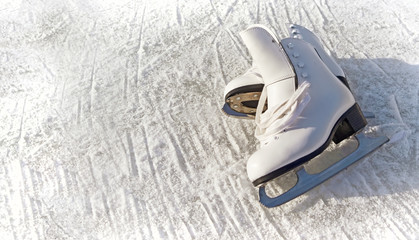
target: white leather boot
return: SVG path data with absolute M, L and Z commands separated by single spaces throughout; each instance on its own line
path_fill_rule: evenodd
M 338 142 L 354 134 L 366 125 L 366 121 L 349 89 L 335 76 L 321 59 L 312 45 L 298 38 L 291 38 L 283 39 L 280 43 L 271 31 L 260 25 L 253 25 L 240 34 L 253 59 L 253 66 L 259 70 L 265 84 L 259 102 L 256 113 L 256 135 L 261 142 L 260 147 L 249 159 L 247 165 L 248 176 L 255 186 L 262 184 L 306 162 L 321 153 L 333 139 Z M 263 113 L 261 113 L 267 99 L 268 109 Z
M 243 118 L 254 118 L 259 97 L 263 87 L 263 80 L 257 67 L 253 67 L 244 74 L 232 80 L 226 85 L 224 93 L 225 104 L 222 109 L 227 114 L 231 116 Z M 307 29 L 297 24 L 289 24 L 288 26 L 290 37 L 301 39 L 311 44 L 316 50 L 322 60 L 334 75 L 336 76 L 349 88 L 344 72 L 332 57 L 328 54 L 327 54 L 318 37 L 313 33 Z

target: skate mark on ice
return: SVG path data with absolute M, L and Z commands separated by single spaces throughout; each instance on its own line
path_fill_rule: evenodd
M 35 222 L 41 215 L 41 210 L 39 207 L 41 206 L 37 203 L 40 201 L 34 199 L 33 197 L 29 197 L 30 203 L 30 204 L 32 211 L 33 221 Z M 42 226 L 38 227 L 31 231 L 35 231 L 36 235 L 39 238 L 37 239 L 41 239 L 41 234 L 43 231 L 44 230 Z M 32 224 L 35 226 L 36 224 L 37 223 Z
M 227 10 L 225 14 L 224 15 L 223 21 L 224 21 L 228 20 L 228 16 L 229 17 L 231 12 L 232 12 L 234 8 L 237 4 L 239 0 L 235 0 L 232 4 L 229 5 Z
M 278 225 L 277 225 L 275 220 L 273 216 L 270 211 L 262 206 L 261 209 L 262 210 L 270 225 L 275 229 L 276 233 L 284 239 L 288 239 L 283 234 L 281 230 Z
M 328 30 L 329 32 L 333 26 L 333 21 L 327 20 L 332 18 L 333 20 L 337 22 L 336 18 L 330 10 L 330 7 L 329 7 L 327 2 L 325 0 L 325 4 L 320 4 L 322 5 L 326 5 L 327 9 L 328 10 L 321 10 L 325 8 L 323 8 L 315 1 L 313 1 L 315 5 L 316 8 L 321 16 L 323 20 L 322 28 L 321 28 L 323 32 L 326 32 L 324 34 L 320 34 L 320 31 L 316 30 L 316 25 L 313 21 L 312 23 L 312 28 L 313 32 L 315 32 L 319 33 L 318 37 L 320 38 L 321 44 L 326 51 L 327 52 L 329 52 L 331 57 L 335 58 L 336 62 L 337 61 L 339 60 L 336 55 L 336 50 L 334 49 L 339 49 L 338 45 L 336 46 L 333 44 L 337 41 L 333 37 L 333 35 L 328 34 Z M 327 17 L 327 11 L 331 16 L 332 17 Z M 329 23 L 332 22 L 332 24 Z
M 61 96 L 60 103 L 60 109 L 62 109 L 62 106 L 64 98 L 66 88 L 67 80 L 69 78 L 65 78 L 65 80 L 63 84 Z
M 248 130 L 243 123 L 240 123 L 239 126 L 234 126 L 236 127 L 232 128 L 228 121 L 231 121 L 231 119 L 225 118 L 222 119 L 223 128 L 226 132 L 226 145 L 227 149 L 235 155 L 239 156 L 242 154 L 243 150 L 241 146 L 243 145 L 243 133 L 247 133 L 249 131 Z M 254 141 L 251 134 L 245 134 L 245 142 L 248 143 Z M 254 147 L 250 146 L 249 149 L 245 149 L 250 152 L 256 149 L 255 145 Z M 225 116 L 221 116 L 219 117 L 223 117 Z
M 231 213 L 232 207 L 228 204 L 226 203 L 231 202 L 223 199 L 223 197 L 220 197 L 222 202 L 222 205 L 219 207 L 223 209 L 223 212 L 229 214 L 224 216 L 225 217 L 227 221 L 226 224 L 229 224 L 233 229 L 235 234 L 236 233 L 240 233 L 241 238 L 242 237 L 244 236 L 240 231 L 238 225 L 239 227 L 239 223 L 238 223 L 236 218 L 232 212 Z M 220 196 L 222 195 L 226 193 L 224 192 L 218 192 L 218 195 Z
M 342 32 L 341 28 L 337 28 L 335 29 L 339 32 L 339 36 L 340 36 L 353 47 L 356 51 L 356 52 L 360 53 L 366 57 L 369 58 L 366 54 L 362 51 L 347 37 L 346 38 L 346 34 Z M 342 24 L 342 21 L 339 21 L 337 20 L 342 18 L 337 18 L 330 7 L 330 5 L 327 0 L 325 0 L 324 3 L 328 11 L 331 15 L 333 17 L 334 21 L 340 25 Z M 322 9 L 316 4 L 318 3 L 315 3 L 319 11 L 321 12 L 322 16 L 324 16 L 320 9 Z M 310 21 L 313 26 L 313 28 L 316 24 L 311 19 Z M 309 15 L 308 12 L 304 9 L 305 12 L 308 18 Z M 328 34 L 324 35 L 328 38 Z M 327 46 L 324 46 L 325 43 L 323 42 L 323 46 L 325 47 Z M 329 40 L 330 43 L 334 42 Z M 330 52 L 331 52 L 329 48 L 327 48 Z
M 324 0 L 324 5 L 326 6 L 327 10 L 331 15 L 334 21 L 339 25 L 343 24 L 342 23 L 342 21 L 338 21 L 338 19 L 335 15 L 333 11 L 331 10 L 330 5 L 328 2 L 328 0 Z
M 222 62 L 219 50 L 219 44 L 217 41 L 215 44 L 215 50 L 217 62 L 219 71 L 220 71 L 223 80 L 225 85 L 227 85 L 227 78 L 225 73 L 223 69 L 223 60 Z M 216 84 L 214 88 L 218 87 L 217 86 L 217 82 L 219 81 L 216 81 Z
M 154 67 L 154 64 L 158 62 L 161 58 L 173 52 L 173 50 L 178 50 L 176 49 L 180 47 L 177 45 L 170 45 L 161 53 L 157 55 L 153 55 L 153 58 L 148 60 L 146 64 L 140 68 L 139 69 L 144 77 L 145 74 Z M 139 74 L 135 75 L 137 76 L 141 75 Z M 174 46 L 178 46 L 179 47 L 174 47 Z M 192 41 L 196 39 L 191 40 Z M 137 77 L 136 77 L 137 79 L 139 78 Z M 138 80 L 137 81 L 138 83 Z
M 374 182 L 373 187 L 374 187 L 373 191 L 377 194 L 387 194 L 393 191 L 394 190 L 384 177 L 380 175 L 377 175 L 377 170 L 379 169 L 376 165 L 383 164 L 376 161 L 368 161 L 365 163 L 369 165 L 370 172 L 369 170 L 370 176 Z
M 142 44 L 143 33 L 144 27 L 144 20 L 146 8 L 146 4 L 143 9 L 141 20 L 139 33 L 138 40 L 138 44 L 135 49 L 136 55 L 135 62 L 137 62 L 136 67 L 136 71 L 134 79 L 135 86 L 138 87 L 139 75 L 140 69 L 141 53 L 140 49 Z
M 267 238 L 259 231 L 260 229 L 260 224 L 265 218 L 269 220 L 269 216 L 267 216 L 268 211 L 262 207 L 261 208 L 259 204 L 255 204 L 256 201 L 257 203 L 257 196 L 253 194 L 252 195 L 252 196 L 247 195 L 240 200 L 244 202 L 243 205 L 251 222 L 252 222 L 253 228 L 252 232 L 257 233 L 258 237 L 258 239 L 262 239 Z M 282 239 L 286 239 L 282 234 L 278 226 L 277 221 L 271 220 L 269 225 L 274 229 L 274 231 L 278 234 L 276 235 L 282 237 Z M 250 186 L 252 187 L 248 188 L 253 190 L 253 186 Z
M 98 186 L 97 179 L 95 176 L 95 174 L 92 162 L 90 156 L 87 156 L 88 165 L 89 165 L 90 176 L 92 177 L 93 183 L 96 186 L 94 187 Z
M 138 173 L 137 159 L 136 158 L 135 153 L 131 136 L 130 132 L 127 131 L 126 134 L 128 147 L 129 151 L 129 155 L 131 170 L 132 175 L 135 176 L 139 176 Z
M 20 170 L 22 183 L 23 187 L 21 187 L 20 195 L 23 207 L 22 210 L 24 213 L 24 223 L 28 224 L 28 225 L 32 226 L 31 233 L 35 232 L 39 238 L 39 228 L 35 228 L 35 221 L 40 214 L 40 210 L 35 206 L 34 201 L 32 194 L 34 190 L 34 185 L 33 178 L 31 175 L 29 168 L 23 160 L 19 160 L 20 164 Z M 32 190 L 30 189 L 32 186 Z
M 115 209 L 119 209 L 114 206 L 112 199 L 109 199 L 108 195 L 107 193 L 111 192 L 109 180 L 108 176 L 104 173 L 102 173 L 102 188 L 101 192 L 102 202 L 105 213 L 106 216 L 109 221 L 109 222 L 114 233 L 116 233 L 118 239 L 119 237 L 120 239 L 119 233 L 122 231 L 116 231 L 119 229 L 118 226 L 118 221 L 115 221 L 115 216 L 117 216 L 117 214 L 115 214 Z M 118 189 L 119 192 L 122 189 Z
M 68 191 L 65 190 L 69 188 L 66 185 L 63 175 L 64 175 L 64 170 L 62 165 L 57 160 L 54 161 L 55 175 L 55 180 L 57 184 L 58 188 L 58 193 L 63 195 L 67 195 Z
M 309 21 L 311 25 L 311 27 L 313 30 L 313 32 L 317 32 L 316 28 L 315 27 L 316 24 L 315 21 L 314 22 L 310 16 L 311 16 L 307 10 L 305 6 L 307 5 L 304 4 L 303 3 L 301 8 L 306 16 L 305 16 Z M 320 15 L 321 16 L 322 16 L 321 12 Z
M 14 222 L 18 222 L 14 219 L 13 211 L 13 207 L 11 201 L 13 201 L 13 196 L 17 194 L 13 189 L 14 189 L 11 179 L 12 179 L 10 174 L 9 173 L 9 169 L 4 165 L 2 165 L 4 174 L 4 178 L 2 175 L 2 179 L 4 179 L 7 183 L 7 194 L 4 195 L 4 202 L 5 208 L 7 212 L 7 217 L 9 225 L 12 230 L 12 232 L 14 239 L 18 239 L 17 235 L 18 231 L 16 230 Z M 3 217 L 6 218 L 6 216 Z
M 158 115 L 162 117 L 158 120 L 160 120 L 162 129 L 163 129 L 166 134 L 167 132 L 168 138 L 171 144 L 170 145 L 174 148 L 178 165 L 180 169 L 185 176 L 189 182 L 192 182 L 191 175 L 190 177 L 188 163 L 185 158 L 184 156 L 186 151 L 183 151 L 182 146 L 182 144 L 179 144 L 180 142 L 177 137 L 174 136 L 173 131 L 174 130 L 169 130 L 170 125 L 168 123 L 172 122 L 165 117 L 166 114 L 159 109 L 157 110 L 160 114 Z
M 168 192 L 163 189 L 162 188 L 167 185 L 160 179 L 160 174 L 156 172 L 156 169 L 154 165 L 153 160 L 150 153 L 147 133 L 144 126 L 141 126 L 141 130 L 146 148 L 147 155 L 147 159 L 151 173 L 153 182 L 154 182 L 154 187 L 157 192 L 157 195 L 162 197 L 157 200 L 157 203 L 162 207 L 162 211 L 164 211 L 165 215 L 165 216 L 171 216 L 168 209 L 169 208 L 168 204 L 177 204 L 172 200 L 174 199 L 168 199 L 167 194 L 162 194 Z M 176 239 L 177 235 L 175 230 L 174 229 L 173 219 L 174 218 L 170 217 L 168 219 L 169 223 L 169 227 L 168 225 L 169 231 Z
M 17 141 L 15 142 L 19 143 L 18 146 L 18 151 L 20 151 L 20 142 L 22 138 L 23 127 L 24 123 L 25 115 L 26 106 L 27 96 L 25 96 L 23 103 L 22 111 L 20 121 L 19 129 L 19 133 L 17 137 Z
M 412 236 L 408 236 L 406 233 L 406 229 L 402 229 L 402 225 L 401 227 L 396 221 L 390 219 L 383 216 L 381 216 L 382 219 L 385 223 L 389 229 L 392 229 L 392 233 L 393 233 L 400 238 L 400 236 L 402 236 L 406 239 L 411 239 Z
M 81 111 L 81 100 L 82 99 L 78 98 L 77 110 L 77 114 L 76 119 L 77 125 L 80 125 Z
M 74 183 L 71 176 L 71 170 L 70 172 L 67 168 L 63 168 L 63 173 L 65 184 L 67 187 L 67 192 L 71 195 L 76 192 L 74 190 L 75 188 Z
M 150 206 L 147 210 L 150 214 L 150 218 L 155 220 L 153 221 L 152 222 L 152 227 L 151 229 L 158 234 L 157 236 L 161 238 L 159 239 L 171 239 L 169 233 L 167 232 L 171 230 L 169 229 L 171 228 L 167 229 L 166 222 L 163 221 L 165 220 L 160 219 L 160 221 L 156 221 L 157 218 L 157 220 L 162 216 L 157 213 L 157 212 L 159 209 L 151 207 Z
M 313 1 L 314 4 L 316 8 L 320 14 L 321 18 L 322 16 L 323 23 L 322 21 L 322 26 L 327 25 L 329 24 L 329 20 L 328 19 L 324 13 L 321 9 L 319 5 L 316 1 Z M 315 30 L 314 32 L 316 32 Z M 314 28 L 314 25 L 313 26 Z
M 131 58 L 133 58 L 134 64 L 136 67 L 134 77 L 133 76 L 134 82 L 134 86 L 137 87 L 137 83 L 139 74 L 140 58 L 140 51 L 142 40 L 143 21 L 145 10 L 145 6 L 143 9 L 143 13 L 142 18 L 140 24 L 140 28 L 138 37 L 136 42 L 137 42 L 133 49 L 133 53 L 130 53 L 131 49 L 127 50 L 129 51 L 125 62 L 124 80 L 123 83 L 123 98 L 126 102 L 127 100 L 127 93 L 128 89 L 129 79 L 130 78 L 128 73 L 130 69 L 130 64 L 132 60 Z M 135 26 L 136 24 L 138 12 L 138 7 L 137 7 L 134 15 L 132 20 L 130 22 L 131 26 Z M 129 35 L 128 39 L 131 40 L 133 37 L 133 30 L 134 29 L 130 28 Z M 138 102 L 138 98 L 137 101 L 135 102 Z
M 194 233 L 190 223 L 185 221 L 185 220 L 183 217 L 181 220 L 185 228 L 187 229 L 190 239 L 195 239 L 197 238 L 195 233 Z
M 142 239 L 145 239 L 143 232 L 139 224 L 138 223 L 138 215 L 134 208 L 133 204 L 130 203 L 132 193 L 130 189 L 125 187 L 122 187 L 121 191 L 124 193 L 122 194 L 123 200 L 121 204 L 124 213 L 124 217 L 125 222 L 129 223 L 133 223 L 135 230 L 135 235 L 139 236 L 138 235 L 138 229 L 140 230 Z
M 225 23 L 224 23 L 227 19 L 234 8 L 235 4 L 236 6 L 238 2 L 238 0 L 235 0 L 231 5 L 230 4 L 226 12 L 223 17 L 224 18 L 221 18 L 216 8 L 215 8 L 213 0 L 210 0 L 210 2 L 212 9 L 214 12 L 220 25 L 224 28 Z
M 260 0 L 258 0 L 257 3 L 256 19 L 256 22 L 260 22 Z
M 252 227 L 256 235 L 258 235 L 259 240 L 260 239 L 263 239 L 263 237 L 260 232 L 256 231 L 258 230 L 258 226 L 255 219 L 249 213 L 249 209 L 245 207 L 247 205 L 243 204 L 243 202 L 244 199 L 242 198 L 240 198 L 238 199 L 239 203 L 237 207 L 238 209 L 238 213 L 242 215 L 237 217 L 239 219 L 241 223 L 240 226 L 243 227 L 243 226 L 247 227 L 247 229 L 248 231 L 250 227 L 249 224 Z M 237 193 L 240 192 L 236 190 L 235 192 Z
M 84 201 L 83 200 L 84 208 L 84 215 L 93 215 L 93 211 L 91 199 L 90 199 L 88 190 L 86 189 L 85 188 L 83 197 Z
M 217 194 L 215 195 L 220 198 L 222 204 L 215 203 L 218 206 L 222 206 L 221 210 L 223 215 L 217 218 L 221 219 L 225 218 L 231 225 L 234 231 L 229 231 L 233 234 L 232 236 L 237 238 L 237 234 L 240 233 L 242 238 L 247 235 L 240 230 L 244 226 L 246 226 L 248 232 L 252 227 L 256 229 L 257 225 L 254 220 L 249 213 L 248 209 L 244 208 L 243 200 L 249 200 L 244 196 L 248 195 L 241 195 L 245 197 L 240 197 L 241 193 L 241 186 L 238 185 L 236 180 L 232 180 L 232 179 L 229 175 L 223 174 L 224 175 L 219 177 L 220 180 L 217 185 L 216 190 Z M 240 196 L 237 198 L 231 196 Z M 261 239 L 260 233 L 257 233 Z M 228 211 L 228 215 L 224 214 Z M 256 230 L 251 232 L 257 232 Z
M 10 197 L 6 196 L 1 196 L 3 199 L 5 207 L 7 214 L 8 217 L 4 216 L 2 216 L 5 220 L 7 217 L 8 222 L 6 226 L 2 226 L 12 230 L 12 234 L 14 239 L 18 239 L 17 233 L 14 222 L 17 220 L 14 220 L 11 208 Z
M 126 102 L 128 101 L 127 97 L 128 81 L 128 76 L 129 62 L 131 61 L 127 60 L 125 64 L 124 83 L 123 81 L 123 98 Z
M 228 186 L 231 190 L 227 192 L 225 190 L 224 194 L 228 193 L 232 196 L 238 196 L 234 199 L 227 199 L 226 201 L 230 202 L 230 206 L 226 206 L 232 208 L 233 212 L 230 214 L 233 219 L 235 224 L 239 229 L 245 227 L 247 231 L 251 232 L 260 239 L 263 239 L 263 237 L 257 230 L 257 219 L 252 218 L 252 214 L 246 206 L 251 206 L 255 203 L 248 200 L 248 194 L 242 194 L 242 186 L 239 185 L 237 181 L 232 181 L 231 178 L 226 178 Z M 242 236 L 244 237 L 247 235 L 243 232 Z M 220 184 L 225 184 L 224 182 L 220 182 Z M 258 211 L 258 209 L 253 209 L 254 211 Z M 231 232 L 234 234 L 236 232 Z
M 281 5 L 285 6 L 284 8 L 286 17 L 287 19 L 287 23 L 293 23 L 294 21 L 295 20 L 291 19 L 290 14 L 288 7 L 288 6 L 292 6 L 285 1 L 287 0 L 283 0 L 283 4 Z
M 354 171 L 351 173 L 355 175 L 355 179 L 351 181 L 355 185 L 354 187 L 357 192 L 357 195 L 362 196 L 372 196 L 373 191 L 365 178 L 364 174 L 360 174 L 360 172 L 358 171 Z M 360 162 L 356 165 L 364 163 L 366 161 L 361 161 L 363 162 Z M 365 169 L 365 165 L 361 168 Z M 356 164 L 355 162 L 354 166 Z
M 363 55 L 367 57 L 367 61 L 368 61 L 373 64 L 372 65 L 376 66 L 376 68 L 385 75 L 392 80 L 394 80 L 390 82 L 385 78 L 380 78 L 383 80 L 388 84 L 391 85 L 396 85 L 401 88 L 405 87 L 403 86 L 399 83 L 401 82 L 396 79 L 390 74 L 382 67 L 375 61 L 372 59 L 366 54 Z
M 217 10 L 214 5 L 213 0 L 210 0 L 211 7 L 215 14 L 218 22 L 219 24 L 224 30 L 232 41 L 234 46 L 242 57 L 247 61 L 248 61 L 250 65 L 251 61 L 247 58 L 247 54 L 245 54 L 245 53 L 237 42 L 238 41 L 236 38 L 236 34 L 232 34 L 230 30 L 225 26 L 224 22 L 228 17 L 230 13 L 232 10 L 233 6 L 237 4 L 237 0 L 232 4 L 224 17 L 224 19 L 221 19 Z
M 46 77 L 50 80 L 54 78 L 55 76 L 56 75 L 52 72 L 51 67 L 50 69 L 44 60 L 46 59 L 42 59 L 40 56 L 38 59 L 42 64 L 42 65 L 47 72 L 48 73 L 47 76 L 49 77 Z M 65 42 L 64 40 L 63 42 Z
M 146 207 L 146 205 L 143 200 L 139 200 L 133 195 L 131 195 L 134 206 L 135 211 L 135 215 L 140 227 L 141 227 L 142 224 L 145 224 L 147 228 L 148 232 L 148 238 L 144 230 L 142 229 L 141 228 L 141 233 L 145 235 L 145 237 L 144 239 L 154 239 L 152 229 L 150 225 L 151 224 L 150 219 L 149 212 Z M 142 219 L 141 220 L 140 215 L 142 215 Z M 143 219 L 145 222 L 140 221 Z
M 394 11 L 394 7 L 389 5 L 386 1 L 382 0 L 381 2 L 383 2 L 386 6 L 388 10 L 392 12 L 393 15 L 397 20 L 399 24 L 405 32 L 406 33 L 405 36 L 414 38 L 412 37 L 415 35 L 415 31 L 410 30 L 407 26 L 402 20 L 400 16 Z
M 201 206 L 203 207 L 206 214 L 209 220 L 209 222 L 211 222 L 212 229 L 216 235 L 217 234 L 219 238 L 220 237 L 221 231 L 217 225 L 215 220 L 211 213 L 211 212 L 208 207 L 206 203 L 202 202 L 200 202 Z
M 282 14 L 277 14 L 277 10 L 276 9 L 273 5 L 272 2 L 268 2 L 267 4 L 269 7 L 270 12 L 269 14 L 268 9 L 266 10 L 267 12 L 266 16 L 269 22 L 271 28 L 273 32 L 280 40 L 283 37 L 279 34 L 281 33 L 280 30 L 282 25 L 284 25 L 283 22 L 278 22 L 278 17 L 275 17 Z M 270 16 L 276 16 L 271 18 Z
M 98 48 L 96 48 L 94 54 L 92 66 L 89 82 L 89 88 L 88 86 L 89 92 L 88 106 L 89 116 L 89 126 L 92 127 L 92 105 L 94 101 L 94 92 L 95 78 L 95 74 L 97 51 Z
M 55 217 L 51 214 L 48 214 L 49 218 L 56 227 L 60 230 L 61 230 L 64 235 L 69 238 L 74 239 L 75 237 L 67 232 L 64 227 L 60 224 L 58 222 Z M 49 227 L 50 229 L 50 226 Z
M 179 4 L 179 0 L 177 0 L 176 8 L 177 22 L 179 26 L 183 26 L 183 16 L 182 16 Z
M 111 209 L 110 207 L 105 193 L 102 190 L 101 195 L 101 197 L 103 209 L 105 213 L 106 219 L 108 219 L 109 223 L 110 226 L 113 233 L 117 234 L 118 232 L 119 231 L 115 231 L 116 227 L 111 215 L 110 210 Z
M 28 207 L 26 203 L 26 192 L 22 189 L 19 190 L 20 197 L 20 201 L 22 213 L 20 214 L 23 215 L 20 219 L 22 220 L 20 222 L 26 225 L 30 225 L 30 218 L 27 211 L 28 209 Z
M 218 13 L 217 9 L 215 8 L 213 0 L 210 0 L 210 4 L 212 9 L 214 12 L 216 17 L 219 24 L 219 25 L 223 26 L 224 23 L 223 22 Z
M 351 234 L 347 232 L 343 226 L 340 227 L 342 228 L 340 228 L 343 233 L 348 240 L 352 240 L 355 238 L 351 237 Z
M 189 172 L 188 169 L 187 162 L 184 157 L 184 155 L 180 146 L 173 135 L 169 132 L 167 132 L 170 141 L 175 150 L 176 154 L 177 164 L 178 162 L 179 167 L 190 183 L 192 180 L 188 172 Z
M 152 160 L 150 152 L 148 140 L 146 132 L 144 126 L 141 126 L 141 132 L 143 137 L 143 141 L 146 149 L 147 160 L 149 164 L 149 167 L 151 171 L 151 173 L 153 177 L 154 182 L 157 184 L 156 173 Z

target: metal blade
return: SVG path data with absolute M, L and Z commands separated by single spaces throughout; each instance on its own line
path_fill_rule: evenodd
M 366 136 L 362 133 L 355 136 L 359 143 L 358 148 L 352 153 L 338 162 L 321 172 L 316 174 L 308 174 L 304 168 L 302 168 L 297 172 L 298 180 L 297 184 L 288 191 L 276 197 L 272 198 L 267 195 L 264 186 L 259 188 L 259 194 L 260 202 L 267 207 L 271 208 L 285 203 L 299 196 L 322 183 L 357 161 L 364 157 L 375 150 L 388 141 L 387 137 L 383 136 L 372 138 Z
M 365 118 L 375 118 L 375 114 L 373 112 L 363 111 L 363 114 Z

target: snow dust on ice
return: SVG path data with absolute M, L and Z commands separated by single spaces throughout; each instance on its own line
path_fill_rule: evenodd
M 419 2 L 415 0 L 397 1 L 386 0 L 302 1 L 114 1 L 15 1 L 1 0 L 0 8 L 0 239 L 415 239 L 419 238 L 418 116 L 419 74 Z M 254 23 L 260 23 L 274 29 L 281 38 L 287 37 L 286 23 L 297 23 L 315 32 L 346 73 L 351 87 L 360 106 L 376 115 L 366 130 L 391 137 L 393 141 L 315 189 L 280 207 L 268 210 L 259 204 L 256 190 L 246 176 L 246 160 L 257 148 L 253 122 L 229 118 L 221 113 L 224 86 L 232 79 L 245 71 L 251 65 L 251 58 L 237 33 Z

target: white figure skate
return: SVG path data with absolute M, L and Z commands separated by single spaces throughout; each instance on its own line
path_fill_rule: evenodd
M 351 92 L 345 84 L 336 77 L 322 60 L 312 45 L 298 38 L 290 38 L 284 39 L 280 42 L 271 31 L 260 25 L 255 25 L 242 32 L 241 36 L 253 59 L 253 66 L 259 70 L 264 83 L 256 111 L 255 118 L 257 126 L 255 135 L 261 141 L 260 148 L 249 159 L 247 165 L 248 176 L 255 186 L 261 186 L 259 193 L 261 203 L 268 207 L 278 206 L 300 195 L 321 183 L 339 172 L 388 141 L 387 137 L 368 138 L 358 132 L 364 128 L 367 123 Z M 302 166 L 325 150 L 331 142 L 339 143 L 355 134 L 359 144 L 357 150 L 317 175 L 309 175 Z M 296 170 L 299 178 L 296 186 L 278 197 L 272 198 L 268 197 L 263 185 L 269 181 L 291 170 Z M 267 110 L 262 112 L 267 100 Z
M 225 103 L 222 109 L 226 114 L 234 117 L 252 119 L 254 118 L 259 97 L 264 85 L 259 71 L 256 67 L 252 67 L 244 74 L 230 81 L 225 88 L 224 95 Z M 332 57 L 327 54 L 318 37 L 310 31 L 302 26 L 294 24 L 289 24 L 288 27 L 289 33 L 291 38 L 303 39 L 314 47 L 322 60 L 333 74 L 337 77 L 349 88 L 344 72 Z

